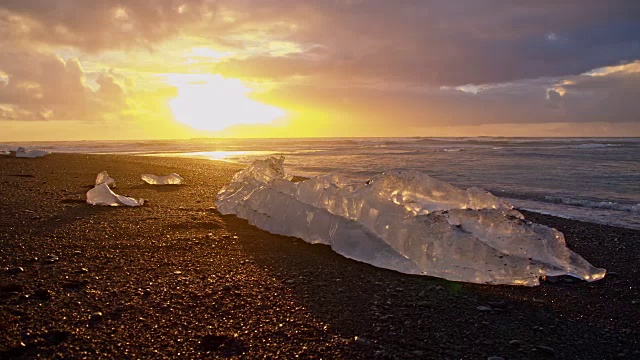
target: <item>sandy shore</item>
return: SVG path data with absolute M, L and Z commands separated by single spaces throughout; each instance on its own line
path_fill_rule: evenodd
M 342 258 L 325 246 L 307 244 L 298 239 L 268 234 L 233 216 L 222 216 L 212 208 L 216 193 L 240 167 L 234 164 L 188 159 L 102 155 L 55 154 L 39 159 L 0 158 L 0 358 L 298 358 L 483 359 L 496 355 L 507 359 L 587 359 L 640 358 L 640 304 L 638 255 L 640 251 L 640 232 L 528 213 L 528 218 L 563 230 L 570 247 L 595 265 L 611 271 L 603 281 L 590 283 L 564 278 L 532 288 L 455 283 L 434 278 L 404 275 Z M 92 207 L 84 202 L 85 193 L 103 169 L 117 180 L 116 193 L 150 200 L 141 208 Z M 189 183 L 179 187 L 155 187 L 142 184 L 138 176 L 143 173 L 165 174 L 177 172 Z

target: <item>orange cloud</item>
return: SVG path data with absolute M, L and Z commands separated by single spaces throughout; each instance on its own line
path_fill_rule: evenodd
M 19 50 L 12 52 L 0 52 L 0 70 L 7 75 L 7 81 L 0 89 L 0 103 L 11 110 L 12 114 L 9 118 L 30 120 L 39 119 L 89 119 L 106 107 L 116 107 L 112 97 L 106 96 L 105 91 L 112 84 L 104 83 L 106 87 L 101 86 L 96 93 L 86 84 L 86 78 L 81 65 L 77 59 L 64 60 L 51 54 L 27 50 Z

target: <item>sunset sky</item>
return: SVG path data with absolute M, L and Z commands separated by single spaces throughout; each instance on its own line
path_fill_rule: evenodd
M 0 140 L 60 140 L 180 138 L 215 136 L 246 137 L 375 136 L 640 136 L 640 1 L 566 0 L 464 0 L 216 0 L 0 0 Z

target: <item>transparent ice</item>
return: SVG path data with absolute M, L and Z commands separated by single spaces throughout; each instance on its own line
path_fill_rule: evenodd
M 44 156 L 50 154 L 50 152 L 42 150 L 33 149 L 29 149 L 22 147 L 18 147 L 16 151 L 16 155 L 15 156 L 19 158 L 35 158 Z
M 164 176 L 159 176 L 151 174 L 142 174 L 141 179 L 148 184 L 155 185 L 178 185 L 183 183 L 184 179 L 179 175 L 175 173 Z
M 405 273 L 429 275 L 456 281 L 491 284 L 538 285 L 540 276 L 570 275 L 590 282 L 603 278 L 606 270 L 594 267 L 567 247 L 562 233 L 546 226 L 529 222 L 506 202 L 479 188 L 460 189 L 418 171 L 389 171 L 376 176 L 365 182 L 355 182 L 341 176 L 327 175 L 292 183 L 283 168 L 284 158 L 272 158 L 256 161 L 246 169 L 235 174 L 231 182 L 217 194 L 216 204 L 221 214 L 234 214 L 271 233 L 298 237 L 310 243 L 326 244 L 345 257 Z
M 92 205 L 111 206 L 142 206 L 144 203 L 144 199 L 136 199 L 116 194 L 112 191 L 106 183 L 102 183 L 97 185 L 86 193 L 86 202 Z
M 96 178 L 95 185 L 106 184 L 110 187 L 113 188 L 116 186 L 115 181 L 116 180 L 111 177 L 110 177 L 106 171 L 103 171 L 98 174 Z

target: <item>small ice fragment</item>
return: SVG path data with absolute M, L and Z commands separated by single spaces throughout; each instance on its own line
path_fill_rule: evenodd
M 27 149 L 23 147 L 19 147 L 16 152 L 16 157 L 21 158 L 35 158 L 44 156 L 50 154 L 50 152 L 42 150 L 32 149 Z
M 5 149 L 0 149 L 0 155 L 9 155 L 12 153 L 9 150 Z
M 179 174 L 173 173 L 165 176 L 159 176 L 151 174 L 142 174 L 141 179 L 148 184 L 155 185 L 178 185 L 183 184 L 184 180 Z
M 115 183 L 115 179 L 109 176 L 107 172 L 105 171 L 101 171 L 97 176 L 95 181 L 95 185 L 99 185 L 103 183 L 106 184 L 111 187 L 116 187 Z
M 142 206 L 144 203 L 144 199 L 135 199 L 133 198 L 115 194 L 109 187 L 107 184 L 103 183 L 98 185 L 97 185 L 92 189 L 87 192 L 87 203 L 94 205 L 109 206 Z

